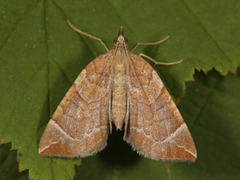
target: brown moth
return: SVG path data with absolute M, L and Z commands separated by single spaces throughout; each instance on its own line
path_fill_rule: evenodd
M 117 130 L 121 130 L 124 123 L 125 133 L 123 139 L 127 142 L 140 154 L 151 159 L 165 161 L 184 161 L 195 162 L 197 155 L 195 146 L 191 135 L 180 113 L 157 73 L 143 58 L 131 52 L 139 45 L 150 45 L 159 44 L 167 39 L 167 37 L 161 41 L 154 43 L 137 43 L 130 51 L 127 45 L 127 40 L 123 35 L 123 28 L 121 27 L 117 38 L 115 38 L 113 47 L 110 51 L 104 42 L 98 38 L 83 32 L 77 29 L 68 21 L 69 25 L 78 32 L 89 37 L 100 41 L 104 46 L 108 52 L 97 57 L 83 69 L 57 108 L 49 122 L 41 138 L 39 148 L 39 155 L 46 157 L 66 157 L 68 158 L 81 157 L 92 155 L 103 149 L 107 144 L 108 133 L 112 131 L 112 121 L 115 125 Z M 140 54 L 140 55 L 148 58 L 158 64 L 168 65 L 165 63 L 158 63 L 146 55 Z M 167 64 L 177 64 L 178 62 Z

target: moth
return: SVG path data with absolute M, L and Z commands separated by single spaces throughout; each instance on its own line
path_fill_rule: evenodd
M 127 44 L 128 40 L 124 37 L 122 26 L 120 29 L 118 35 L 114 40 L 114 44 L 110 51 L 102 40 L 96 37 L 81 31 L 75 27 L 68 21 L 69 25 L 76 31 L 91 38 L 95 39 L 101 42 L 107 50 L 107 53 L 101 55 L 96 58 L 85 67 L 79 75 L 57 108 L 49 122 L 41 138 L 39 146 L 39 154 L 44 157 L 58 157 L 65 158 L 84 157 L 95 154 L 104 148 L 107 144 L 108 134 L 112 132 L 112 123 L 114 123 L 117 130 L 122 130 L 123 126 L 125 131 L 123 139 L 128 143 L 140 154 L 153 160 L 170 161 L 183 161 L 194 162 L 197 157 L 196 150 L 193 139 L 180 113 L 171 97 L 157 73 L 141 56 L 146 57 L 158 64 L 169 65 L 165 63 L 158 63 L 146 55 L 141 54 L 139 55 L 133 54 L 133 50 L 139 45 L 150 45 L 159 44 L 166 40 L 168 37 L 156 43 L 138 43 L 130 50 Z

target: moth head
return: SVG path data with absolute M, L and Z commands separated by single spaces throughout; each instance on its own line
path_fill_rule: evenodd
M 123 27 L 121 26 L 119 30 L 118 37 L 114 38 L 114 45 L 117 46 L 115 45 L 119 46 L 126 45 L 128 41 L 128 39 L 124 37 Z

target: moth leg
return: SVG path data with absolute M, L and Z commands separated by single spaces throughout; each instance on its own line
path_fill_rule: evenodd
M 71 28 L 75 30 L 77 32 L 83 35 L 90 37 L 92 39 L 96 39 L 94 40 L 100 41 L 100 43 L 104 46 L 107 51 L 109 51 L 109 49 L 103 40 L 99 38 L 89 34 L 78 29 L 71 24 L 69 20 L 67 20 L 67 21 Z
M 168 36 L 163 39 L 159 41 L 150 43 L 136 43 L 131 50 L 132 51 L 138 47 L 140 45 L 146 46 L 151 45 L 157 45 L 162 43 L 171 37 L 169 36 Z
M 182 60 L 175 62 L 168 63 L 160 62 L 155 61 L 154 59 L 142 53 L 140 53 L 139 56 L 144 57 L 150 60 L 156 64 L 154 65 L 173 65 L 181 63 L 183 60 Z

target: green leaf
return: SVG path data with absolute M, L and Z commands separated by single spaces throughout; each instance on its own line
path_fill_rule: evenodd
M 196 73 L 195 77 L 196 81 L 195 83 L 187 83 L 186 98 L 181 101 L 181 106 L 180 110 L 189 127 L 195 141 L 198 152 L 198 159 L 194 167 L 193 173 L 197 173 L 198 177 L 192 176 L 196 179 L 238 179 L 240 171 L 239 172 L 240 166 L 239 167 L 240 156 L 238 152 L 240 149 L 240 145 L 239 140 L 240 134 L 239 130 L 240 126 L 240 113 L 239 109 L 240 105 L 240 77 L 236 77 L 231 74 L 225 78 L 221 76 L 220 77 L 216 71 L 211 71 L 207 77 L 202 73 Z M 177 167 L 179 171 L 184 170 L 184 169 Z M 240 73 L 240 67 L 237 72 Z
M 16 161 L 17 152 L 15 151 L 11 151 L 9 150 L 11 146 L 10 143 L 9 144 L 5 144 L 1 145 L 0 143 L 0 172 L 1 176 L 0 179 L 3 180 L 9 180 L 14 179 L 19 180 L 23 180 L 28 178 L 28 173 L 29 172 L 25 171 L 21 173 L 18 172 L 18 165 Z M 20 155 L 21 157 L 21 154 Z
M 172 66 L 156 66 L 155 68 L 161 77 L 169 91 L 177 101 L 184 94 L 185 82 L 191 80 L 194 73 L 194 68 L 200 69 L 206 72 L 214 68 L 221 74 L 225 75 L 229 72 L 235 72 L 240 60 L 239 7 L 240 1 L 204 1 L 190 0 L 180 1 L 176 0 L 128 1 L 76 1 L 50 0 L 40 1 L 24 0 L 26 1 L 0 0 L 0 103 L 0 141 L 4 143 L 12 142 L 12 149 L 17 149 L 20 172 L 29 168 L 29 177 L 35 179 L 72 179 L 75 173 L 74 165 L 82 163 L 80 159 L 69 160 L 40 157 L 37 151 L 40 138 L 48 121 L 66 92 L 82 69 L 93 59 L 106 51 L 99 42 L 78 34 L 67 25 L 67 18 L 78 28 L 93 35 L 101 38 L 111 47 L 121 25 L 123 27 L 131 48 L 136 42 L 152 42 L 160 40 L 170 34 L 170 39 L 162 44 L 157 46 L 139 47 L 134 53 L 144 53 L 158 61 L 165 62 L 172 62 L 183 59 L 183 63 Z M 240 116 L 236 110 L 238 94 L 232 97 L 234 89 L 239 85 L 235 83 L 233 89 L 210 84 L 204 84 L 206 77 L 197 73 L 195 82 L 190 83 L 186 90 L 186 98 L 181 103 L 181 111 L 193 135 L 197 148 L 199 156 L 196 164 L 166 163 L 156 162 L 139 156 L 134 152 L 122 140 L 123 133 L 115 131 L 109 138 L 108 147 L 101 153 L 95 156 L 83 159 L 82 168 L 77 167 L 77 177 L 90 177 L 106 179 L 134 177 L 145 179 L 149 177 L 153 179 L 166 178 L 190 179 L 199 178 L 212 179 L 216 174 L 226 172 L 222 178 L 235 175 L 240 167 L 236 163 L 240 158 L 232 156 L 239 151 L 239 145 L 236 141 L 238 133 L 235 129 L 240 128 L 236 118 Z M 207 76 L 207 79 L 217 79 L 223 84 L 240 80 L 230 75 L 226 79 L 214 73 Z M 203 98 L 199 98 L 192 87 L 198 85 L 202 88 Z M 196 102 L 200 103 L 199 108 L 193 109 Z M 224 95 L 210 99 L 220 92 Z M 187 100 L 188 93 L 196 95 Z M 213 104 L 221 110 L 210 109 Z M 224 106 L 225 99 L 228 103 Z M 223 153 L 226 149 L 227 155 Z

